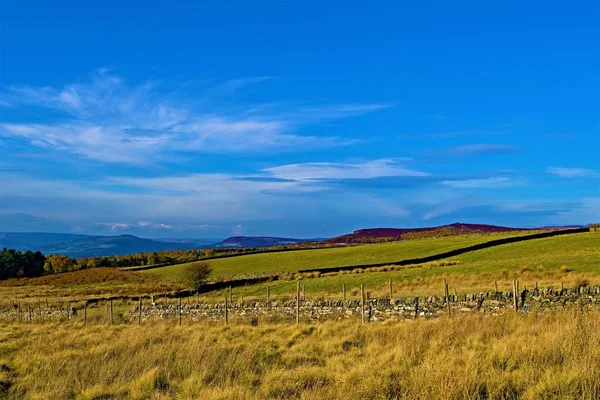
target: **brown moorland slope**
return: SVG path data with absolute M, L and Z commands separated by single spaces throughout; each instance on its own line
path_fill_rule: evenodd
M 325 243 L 363 243 L 393 241 L 416 239 L 440 237 L 473 234 L 487 234 L 526 231 L 537 231 L 546 229 L 538 229 L 516 228 L 482 224 L 476 224 L 455 223 L 447 225 L 434 227 L 416 228 L 383 228 L 361 229 L 349 234 L 336 237 L 326 240 Z

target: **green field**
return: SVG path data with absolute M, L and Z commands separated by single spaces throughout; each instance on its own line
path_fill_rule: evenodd
M 266 272 L 293 272 L 298 270 L 341 266 L 394 262 L 406 259 L 428 256 L 501 238 L 522 235 L 530 232 L 520 232 L 507 234 L 456 236 L 440 238 L 355 246 L 349 247 L 256 254 L 212 260 L 209 262 L 213 268 L 213 276 L 217 277 Z M 186 264 L 181 264 L 143 271 L 142 273 L 155 275 L 165 279 L 176 280 L 180 279 Z
M 346 285 L 348 292 L 348 298 L 357 298 L 356 291 L 362 283 L 368 289 L 386 295 L 388 279 L 392 279 L 397 290 L 396 296 L 411 294 L 429 294 L 441 291 L 443 279 L 448 279 L 451 286 L 459 291 L 490 290 L 494 288 L 494 281 L 498 281 L 499 289 L 510 290 L 512 279 L 517 278 L 525 285 L 533 286 L 537 280 L 542 284 L 556 286 L 563 282 L 567 285 L 584 278 L 600 280 L 600 233 L 582 233 L 508 244 L 469 253 L 446 260 L 460 263 L 456 265 L 441 265 L 444 263 L 430 263 L 422 266 L 382 272 L 372 272 L 356 274 L 339 274 L 303 280 L 307 293 L 307 300 L 311 296 L 341 296 L 342 285 Z M 296 289 L 296 281 L 275 281 L 246 287 L 234 288 L 234 293 L 238 296 L 264 298 L 268 284 L 272 295 L 292 295 Z M 351 296 L 354 289 L 355 296 Z

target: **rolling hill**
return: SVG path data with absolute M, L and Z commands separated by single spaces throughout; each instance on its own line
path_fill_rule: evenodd
M 6 247 L 21 251 L 40 251 L 46 254 L 60 254 L 73 258 L 132 254 L 140 252 L 154 252 L 168 250 L 183 250 L 213 247 L 215 242 L 201 239 L 174 239 L 170 241 L 157 240 L 140 238 L 132 235 L 102 236 L 56 233 L 16 232 L 0 233 L 0 248 Z
M 214 276 L 232 276 L 237 275 L 270 272 L 284 272 L 297 271 L 303 269 L 315 269 L 351 265 L 379 263 L 390 263 L 405 259 L 428 256 L 505 237 L 520 236 L 515 231 L 506 233 L 480 234 L 454 236 L 426 239 L 364 245 L 276 252 L 270 252 L 210 260 Z M 181 277 L 186 264 L 179 264 L 146 270 L 145 272 L 169 279 L 177 279 Z M 521 235 L 529 232 L 522 232 Z
M 512 279 L 519 279 L 524 287 L 534 287 L 537 281 L 541 287 L 551 286 L 560 287 L 562 282 L 567 286 L 572 286 L 589 279 L 595 282 L 600 281 L 600 233 L 579 233 L 507 244 L 480 250 L 449 258 L 443 262 L 391 269 L 381 268 L 365 273 L 334 274 L 313 279 L 303 279 L 307 292 L 323 295 L 340 294 L 342 285 L 347 285 L 349 291 L 358 288 L 363 284 L 370 290 L 379 290 L 386 294 L 388 280 L 392 279 L 395 289 L 399 295 L 425 294 L 429 295 L 442 293 L 444 277 L 449 280 L 451 287 L 459 290 L 479 291 L 494 290 L 494 281 L 501 290 L 511 290 Z M 264 296 L 266 286 L 270 286 L 271 294 L 293 294 L 296 287 L 296 281 L 279 280 L 271 282 L 234 288 L 236 295 L 245 297 Z M 384 246 L 400 246 L 420 241 L 351 247 L 355 249 Z M 426 254 L 423 249 L 412 248 L 404 254 L 414 253 Z M 448 238 L 421 241 L 443 244 Z
M 324 239 L 299 239 L 289 238 L 269 237 L 259 236 L 255 237 L 239 236 L 230 237 L 219 243 L 216 247 L 227 248 L 225 247 L 238 248 L 265 248 L 269 247 L 293 244 L 315 242 L 321 241 Z
M 394 241 L 419 238 L 451 236 L 470 234 L 477 234 L 500 233 L 526 231 L 530 231 L 534 229 L 516 228 L 482 224 L 453 223 L 448 225 L 434 227 L 416 228 L 383 228 L 361 229 L 349 234 L 344 235 L 326 240 L 327 243 L 365 243 L 387 241 Z

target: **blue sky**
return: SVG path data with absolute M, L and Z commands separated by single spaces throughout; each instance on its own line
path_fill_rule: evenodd
M 600 25 L 600 5 L 595 2 L 250 2 L 60 2 L 34 3 L 7 1 L 0 6 L 1 23 L 0 118 L 0 231 L 52 231 L 109 234 L 131 233 L 149 237 L 224 237 L 232 234 L 325 237 L 368 227 L 428 226 L 459 221 L 520 226 L 584 224 L 600 220 Z

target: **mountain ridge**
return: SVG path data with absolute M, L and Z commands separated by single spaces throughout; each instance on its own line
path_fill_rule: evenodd
M 367 243 L 383 241 L 392 241 L 439 236 L 448 236 L 466 234 L 477 234 L 526 231 L 539 230 L 550 230 L 546 228 L 518 228 L 486 224 L 473 224 L 456 222 L 454 223 L 440 226 L 416 228 L 369 228 L 356 230 L 352 233 L 339 236 L 326 240 L 325 243 Z

